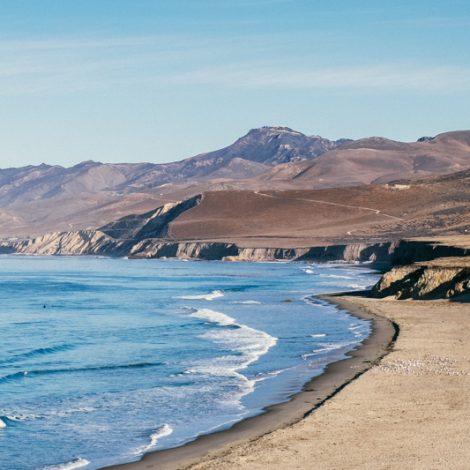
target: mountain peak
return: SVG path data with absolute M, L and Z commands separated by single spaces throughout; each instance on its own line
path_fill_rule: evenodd
M 236 157 L 255 162 L 271 166 L 281 163 L 286 163 L 314 158 L 338 146 L 335 142 L 319 136 L 309 136 L 288 127 L 280 126 L 263 126 L 263 127 L 252 129 L 246 134 L 238 139 L 231 145 L 223 149 L 198 156 L 199 159 L 204 158 L 212 158 L 217 157 L 226 162 Z
M 88 168 L 103 165 L 101 164 L 103 163 L 92 160 L 85 160 L 73 166 L 72 168 L 79 169 Z
M 254 128 L 249 131 L 244 137 L 256 135 L 265 135 L 269 136 L 276 135 L 293 135 L 302 136 L 305 135 L 288 127 L 282 126 L 263 126 L 259 128 Z

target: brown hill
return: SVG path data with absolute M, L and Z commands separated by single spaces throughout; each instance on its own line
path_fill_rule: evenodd
M 438 236 L 470 233 L 470 170 L 442 178 L 399 184 L 390 184 L 340 188 L 275 192 L 234 192 L 206 193 L 200 205 L 184 213 L 170 224 L 169 235 L 175 239 L 194 239 L 229 240 L 250 245 L 273 246 L 273 242 L 280 246 L 305 245 L 425 236 Z
M 96 230 L 56 232 L 32 239 L 1 242 L 0 249 L 1 253 L 60 254 L 92 254 L 147 257 L 186 257 L 204 259 L 221 259 L 228 256 L 238 259 L 302 259 L 305 255 L 310 259 L 381 260 L 390 261 L 391 257 L 406 261 L 418 249 L 426 248 L 420 255 L 422 259 L 432 259 L 440 244 L 431 243 L 405 244 L 399 254 L 395 253 L 396 240 L 405 238 L 442 240 L 444 252 L 440 256 L 460 256 L 462 250 L 450 249 L 445 241 L 467 247 L 470 242 L 470 169 L 459 173 L 420 181 L 315 190 L 267 191 L 234 191 L 210 192 L 177 202 L 169 203 L 147 212 L 125 216 Z
M 399 179 L 417 179 L 461 171 L 470 167 L 470 131 L 460 131 L 441 134 L 436 137 L 412 143 L 406 143 L 375 137 L 354 141 L 322 155 L 312 162 L 303 162 L 293 165 L 274 168 L 264 179 L 272 181 L 290 179 L 300 186 L 306 186 L 320 188 L 357 185 L 388 182 Z
M 470 131 L 452 132 L 410 143 L 397 142 L 376 137 L 354 141 L 330 141 L 317 136 L 310 137 L 287 128 L 266 127 L 253 130 L 226 148 L 178 162 L 161 165 L 147 163 L 135 164 L 104 164 L 88 161 L 70 168 L 45 165 L 0 170 L 0 237 L 37 235 L 52 231 L 67 231 L 93 228 L 104 225 L 129 214 L 151 211 L 160 205 L 180 201 L 204 192 L 248 190 L 262 192 L 342 187 L 385 182 L 402 179 L 414 179 L 450 173 L 470 167 Z M 349 196 L 348 192 L 338 193 L 338 200 L 346 201 Z M 259 195 L 251 201 L 257 206 L 259 198 L 267 198 Z M 231 196 L 222 194 L 221 201 Z
M 459 173 L 421 181 L 314 190 L 266 191 L 237 191 L 207 192 L 201 197 L 193 198 L 177 204 L 170 204 L 151 212 L 140 215 L 125 217 L 99 230 L 115 238 L 133 238 L 138 242 L 145 238 L 155 238 L 176 241 L 215 241 L 234 242 L 241 246 L 284 247 L 315 246 L 323 244 L 368 242 L 400 238 L 470 234 L 470 170 Z

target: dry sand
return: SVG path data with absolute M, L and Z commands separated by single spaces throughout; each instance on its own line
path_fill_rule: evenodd
M 253 433 L 262 417 L 241 423 L 241 435 L 235 435 L 231 445 L 226 443 L 221 447 L 209 437 L 206 443 L 206 455 L 184 457 L 184 447 L 169 454 L 170 462 L 159 462 L 157 452 L 141 462 L 128 467 L 138 469 L 189 468 L 192 470 L 257 469 L 437 469 L 470 469 L 470 305 L 440 301 L 403 301 L 377 300 L 349 296 L 341 298 L 341 302 L 351 310 L 365 309 L 396 322 L 400 327 L 400 333 L 392 351 L 379 362 L 347 385 L 308 416 L 288 425 L 282 422 L 282 413 L 276 430 L 254 438 Z M 359 367 L 350 358 L 348 368 Z M 296 396 L 297 400 L 304 398 L 306 393 Z M 266 413 L 272 418 L 276 413 Z

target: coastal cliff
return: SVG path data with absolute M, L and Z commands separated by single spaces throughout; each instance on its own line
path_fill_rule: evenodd
M 273 247 L 257 248 L 244 247 L 232 242 L 170 240 L 166 238 L 130 238 L 126 239 L 114 238 L 100 230 L 82 230 L 67 232 L 54 232 L 35 238 L 20 240 L 5 240 L 0 243 L 0 253 L 6 254 L 53 255 L 96 255 L 120 257 L 126 256 L 134 258 L 170 258 L 239 261 L 272 261 L 281 260 L 326 262 L 330 261 L 369 262 L 387 266 L 405 265 L 412 262 L 427 261 L 438 258 L 462 256 L 469 256 L 470 249 L 429 241 L 404 240 L 378 243 L 362 243 L 336 244 L 325 246 L 282 248 Z M 153 217 L 151 223 L 156 223 Z
M 205 241 L 173 241 L 153 238 L 140 240 L 132 239 L 116 239 L 99 230 L 95 231 L 57 232 L 31 239 L 21 240 L 8 240 L 0 243 L 0 253 L 6 254 L 45 255 L 87 255 L 138 258 L 170 258 L 204 260 L 247 261 L 273 261 L 280 260 L 326 262 L 331 261 L 360 262 L 368 262 L 384 270 L 389 269 L 371 291 L 371 296 L 378 298 L 391 297 L 397 299 L 448 299 L 470 301 L 470 249 L 428 241 L 406 240 L 372 244 L 342 244 L 326 246 L 293 248 L 258 248 L 240 247 L 236 243 Z M 153 225 L 156 219 L 150 214 Z M 138 233 L 143 229 L 133 227 Z M 175 206 L 171 206 L 170 212 L 175 210 Z
M 371 292 L 372 296 L 380 298 L 391 297 L 398 299 L 405 299 L 426 300 L 437 299 L 470 300 L 470 258 L 443 258 L 421 263 L 415 263 L 411 265 L 394 267 L 383 275 L 381 279 L 374 287 Z
M 61 232 L 52 232 L 39 237 L 21 240 L 5 240 L 0 243 L 0 253 L 7 254 L 52 255 L 92 255 L 115 256 L 122 256 L 126 251 L 126 242 L 123 240 L 115 240 L 99 230 L 95 231 L 79 230 L 81 231 Z

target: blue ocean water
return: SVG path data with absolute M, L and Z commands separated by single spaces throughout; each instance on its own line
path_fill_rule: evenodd
M 260 412 L 268 405 L 286 400 L 310 378 L 321 373 L 325 365 L 342 357 L 370 334 L 370 324 L 320 301 L 310 298 L 312 294 L 362 288 L 375 282 L 378 274 L 357 266 L 332 264 L 187 262 L 172 260 L 133 260 L 84 257 L 70 258 L 2 256 L 0 263 L 0 469 L 7 470 L 95 468 L 139 459 L 145 452 L 176 446 Z

